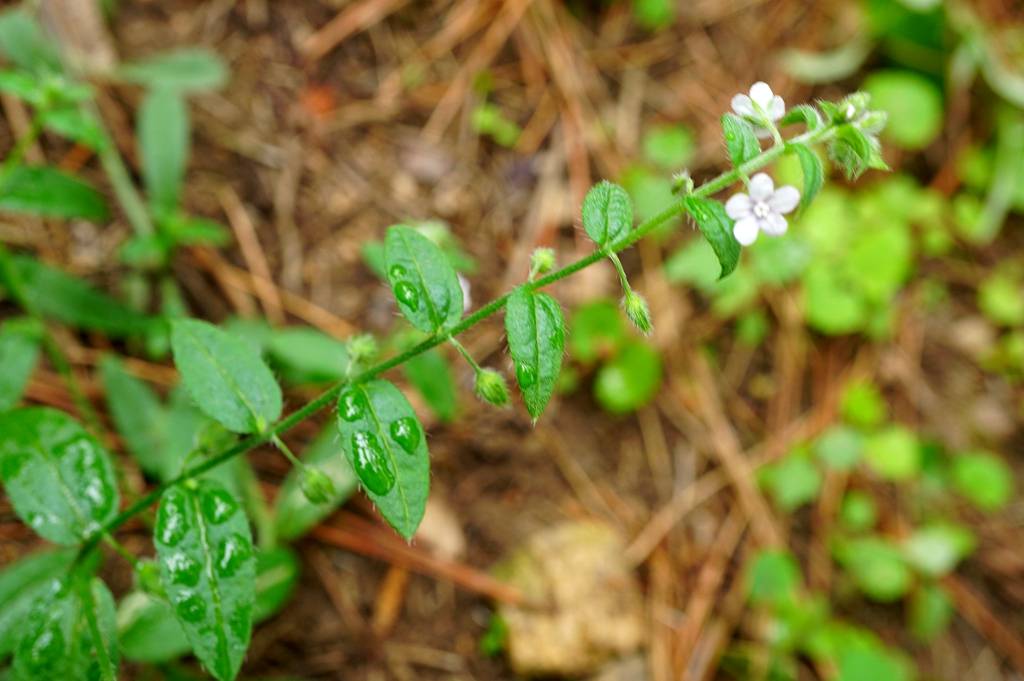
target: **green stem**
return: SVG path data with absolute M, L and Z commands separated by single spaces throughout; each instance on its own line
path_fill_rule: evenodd
M 152 235 L 155 230 L 147 208 L 133 182 L 112 138 L 108 133 L 94 103 L 88 100 L 81 105 L 84 111 L 93 118 L 102 131 L 102 135 L 106 142 L 97 152 L 102 166 L 109 179 L 115 195 L 126 217 L 137 235 Z
M 608 258 L 613 264 L 618 274 L 624 295 L 628 295 L 631 291 L 631 287 L 630 285 L 622 264 L 616 252 L 608 250 L 606 254 Z
M 239 455 L 268 442 L 335 402 L 342 390 L 349 384 L 366 382 L 449 340 L 461 347 L 454 338 L 500 310 L 506 305 L 511 293 L 506 293 L 482 307 L 453 327 L 445 334 L 435 335 L 396 355 L 364 370 L 353 378 L 339 382 L 297 410 L 263 430 L 238 442 L 227 449 L 184 471 L 174 479 L 159 484 L 148 493 L 131 504 L 103 527 L 100 532 L 112 532 L 157 501 L 168 488 L 202 474 Z M 784 153 L 784 146 L 776 145 L 749 160 L 737 168 L 724 172 L 703 184 L 693 192 L 693 196 L 708 197 L 735 183 L 742 173 L 749 174 L 768 165 Z M 616 253 L 628 248 L 665 223 L 681 215 L 685 211 L 682 200 L 678 200 L 662 212 L 646 220 L 619 242 L 606 249 Z M 606 250 L 596 250 L 578 260 L 535 281 L 524 284 L 519 287 L 531 291 L 548 286 L 590 266 L 606 257 Z M 828 140 L 835 135 L 835 127 L 831 125 L 813 131 L 809 131 L 793 139 L 791 143 L 814 144 Z M 83 545 L 80 555 L 84 555 L 99 541 L 95 536 Z
M 247 508 L 255 526 L 259 548 L 266 550 L 272 549 L 276 544 L 276 532 L 273 518 L 257 478 L 248 460 L 244 460 L 239 468 L 240 481 Z M 274 436 L 275 444 L 280 441 Z
M 103 533 L 102 540 L 131 565 L 135 569 L 137 568 L 139 560 L 109 533 Z
M 475 373 L 479 374 L 483 369 L 475 360 L 465 347 L 455 338 L 454 333 L 447 338 L 449 343 L 455 347 L 467 362 L 473 368 Z

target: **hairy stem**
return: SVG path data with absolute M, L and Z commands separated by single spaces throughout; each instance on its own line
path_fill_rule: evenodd
M 102 528 L 99 532 L 111 532 L 157 501 L 165 490 L 186 480 L 202 474 L 233 458 L 263 444 L 275 441 L 280 435 L 334 402 L 348 384 L 365 382 L 386 372 L 460 334 L 493 315 L 505 306 L 511 294 L 506 293 L 485 305 L 443 334 L 438 334 L 335 385 L 297 410 L 258 433 L 241 440 L 225 450 L 189 468 L 173 479 L 157 485 L 149 493 L 135 501 Z M 642 223 L 621 240 L 605 249 L 598 249 L 572 263 L 541 278 L 520 285 L 530 291 L 548 286 L 592 265 L 613 253 L 625 250 L 665 223 L 681 215 L 685 211 L 682 200 L 676 200 L 672 205 Z M 785 151 L 784 145 L 775 145 L 744 163 L 711 179 L 693 191 L 694 196 L 707 197 L 729 187 L 742 177 L 762 168 L 782 156 Z M 792 139 L 790 143 L 815 144 L 826 141 L 835 135 L 835 125 L 828 125 L 813 131 L 809 131 Z M 82 547 L 82 556 L 92 550 L 99 539 L 95 537 Z

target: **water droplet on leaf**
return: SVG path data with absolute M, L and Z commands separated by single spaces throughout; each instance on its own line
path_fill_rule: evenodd
M 376 435 L 365 431 L 361 431 L 353 434 L 351 441 L 355 471 L 366 488 L 375 494 L 382 495 L 390 491 L 395 484 L 396 474 Z
M 198 584 L 201 574 L 201 565 L 196 560 L 183 553 L 179 552 L 170 555 L 165 562 L 165 565 L 171 580 L 175 584 L 190 587 L 194 587 Z
M 364 417 L 367 405 L 364 394 L 358 389 L 350 389 L 342 394 L 339 398 L 339 414 L 345 421 L 352 422 L 358 421 Z
M 187 511 L 185 498 L 179 494 L 166 495 L 160 506 L 157 521 L 157 534 L 161 543 L 170 547 L 176 546 L 180 542 L 187 532 Z
M 419 305 L 419 295 L 415 287 L 411 284 L 407 282 L 401 281 L 394 284 L 394 293 L 397 300 L 402 304 L 414 310 L 418 309 Z
M 232 577 L 251 555 L 249 543 L 244 537 L 238 534 L 233 534 L 220 544 L 216 561 L 217 572 L 223 577 Z
M 227 490 L 216 488 L 204 490 L 200 502 L 200 506 L 207 521 L 216 525 L 225 522 L 232 517 L 238 509 L 237 503 Z
M 181 620 L 191 623 L 196 623 L 202 620 L 206 612 L 206 606 L 203 600 L 197 595 L 191 595 L 178 602 L 176 606 L 176 613 Z
M 409 454 L 414 454 L 420 442 L 421 437 L 419 425 L 413 417 L 402 417 L 391 423 L 389 430 L 393 440 L 398 443 L 403 450 Z
M 402 265 L 396 264 L 391 267 L 389 271 L 390 278 L 396 280 L 401 279 L 406 276 L 407 272 L 406 268 Z
M 520 364 L 516 366 L 516 373 L 518 382 L 521 388 L 525 389 L 531 387 L 536 383 L 537 373 L 533 366 L 525 364 Z

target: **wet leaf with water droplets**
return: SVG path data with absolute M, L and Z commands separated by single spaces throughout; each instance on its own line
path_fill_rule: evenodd
M 591 188 L 585 196 L 581 210 L 584 229 L 593 241 L 600 247 L 610 246 L 626 237 L 632 228 L 633 214 L 631 199 L 625 189 L 608 181 L 602 181 Z
M 388 229 L 385 242 L 386 276 L 403 315 L 418 329 L 427 333 L 433 333 L 453 327 L 461 319 L 463 312 L 463 292 L 456 273 L 443 251 L 432 241 L 414 229 L 404 225 L 394 225 Z
M 223 486 L 211 480 L 203 480 L 194 485 L 178 484 L 164 492 L 158 512 L 154 535 L 163 583 L 175 615 L 198 658 L 211 674 L 222 681 L 236 677 L 248 646 L 252 626 L 256 568 L 250 528 L 239 502 Z
M 112 595 L 101 580 L 80 573 L 50 581 L 44 593 L 37 598 L 21 627 L 22 635 L 14 652 L 13 666 L 14 678 L 19 680 L 54 679 L 82 679 L 88 681 L 116 681 L 119 652 L 116 641 L 115 605 Z
M 116 514 L 119 502 L 116 480 L 109 455 L 102 445 L 71 417 L 63 412 L 47 408 L 27 408 L 9 412 L 0 418 L 0 475 L 17 515 L 39 535 L 55 543 L 66 545 L 75 545 L 85 540 Z
M 200 409 L 230 430 L 239 433 L 254 433 L 277 419 L 282 411 L 282 393 L 270 370 L 255 350 L 243 341 L 208 323 L 190 319 L 180 319 L 173 322 L 171 338 L 175 364 L 181 373 L 184 384 Z
M 21 399 L 29 379 L 37 364 L 41 331 L 40 325 L 30 318 L 6 320 L 0 327 L 0 367 L 4 367 L 0 373 L 0 412 L 13 408 Z
M 390 382 L 378 379 L 367 383 L 347 387 L 339 397 L 339 416 L 337 420 L 341 444 L 349 461 L 371 499 L 375 502 L 384 518 L 405 538 L 412 538 L 422 518 L 429 489 L 429 456 L 422 428 L 405 396 Z
M 683 201 L 684 206 L 693 219 L 712 248 L 719 261 L 721 269 L 719 279 L 726 277 L 735 269 L 738 263 L 740 254 L 740 245 L 733 235 L 732 230 L 733 223 L 726 213 L 723 205 L 719 201 L 693 196 L 686 196 Z
M 71 548 L 62 550 L 37 552 L 24 557 L 4 567 L 0 572 L 0 660 L 12 652 L 24 629 L 25 617 L 31 609 L 35 600 L 44 593 L 53 580 L 65 573 L 75 554 Z
M 505 324 L 510 353 L 515 364 L 517 378 L 528 411 L 534 419 L 538 419 L 551 397 L 561 369 L 564 346 L 564 321 L 559 303 L 547 294 L 519 288 L 509 298 L 506 309 Z

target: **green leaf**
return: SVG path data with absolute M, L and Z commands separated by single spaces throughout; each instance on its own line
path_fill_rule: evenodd
M 942 93 L 937 85 L 927 78 L 914 72 L 897 70 L 885 70 L 873 73 L 864 81 L 863 88 L 871 97 L 872 107 L 888 113 L 888 123 L 883 134 L 895 144 L 906 149 L 922 149 L 935 140 L 941 131 L 944 117 Z
M 395 225 L 388 229 L 385 242 L 387 278 L 402 314 L 418 329 L 427 333 L 436 333 L 454 326 L 461 319 L 463 312 L 463 293 L 455 271 L 441 249 L 432 241 L 414 229 L 404 225 Z
M 672 170 L 681 168 L 687 164 L 693 156 L 696 150 L 696 144 L 693 133 L 683 125 L 661 125 L 650 129 L 643 137 L 642 145 L 645 158 L 652 163 L 666 170 Z
M 560 306 L 555 299 L 545 293 L 533 292 L 521 287 L 514 291 L 507 302 L 505 324 L 510 353 L 515 364 L 517 381 L 522 391 L 528 412 L 536 420 L 542 413 L 553 393 L 561 368 L 564 345 L 564 321 Z
M 637 410 L 652 400 L 660 387 L 662 379 L 662 364 L 660 356 L 655 349 L 641 341 L 631 341 L 624 345 L 618 355 L 599 370 L 594 382 L 594 395 L 600 405 L 609 412 L 621 414 Z
M 151 664 L 162 664 L 184 656 L 192 649 L 183 628 L 175 616 L 173 607 L 167 601 L 137 590 L 129 594 L 120 602 L 117 615 L 119 644 L 126 659 Z M 258 623 L 276 614 L 291 597 L 299 575 L 299 563 L 294 551 L 284 546 L 256 553 L 255 597 L 253 607 L 253 621 Z
M 823 122 L 820 115 L 816 109 L 809 105 L 803 104 L 791 107 L 779 122 L 782 126 L 798 123 L 804 123 L 808 131 L 812 131 L 817 130 L 821 126 Z
M 911 681 L 915 677 L 909 670 L 909 665 L 900 657 L 890 652 L 883 646 L 879 644 L 868 646 L 851 646 L 840 650 L 838 658 L 838 674 L 835 681 Z
M 977 297 L 979 309 L 994 323 L 1007 326 L 1018 326 L 1024 324 L 1024 287 L 1019 279 L 1011 275 L 1006 271 L 997 271 L 986 278 L 979 287 Z
M 592 240 L 601 248 L 613 245 L 627 237 L 633 225 L 632 203 L 625 189 L 608 181 L 602 181 L 591 188 L 585 196 L 582 206 L 582 221 L 585 230 Z
M 39 535 L 55 543 L 66 545 L 75 545 L 87 539 L 114 517 L 118 509 L 119 498 L 114 471 L 108 454 L 99 442 L 66 413 L 51 408 L 29 408 L 16 410 L 0 416 L 0 473 L 8 495 L 18 516 Z
M 451 422 L 455 417 L 458 406 L 458 398 L 454 380 L 450 367 L 443 355 L 434 348 L 411 358 L 402 365 L 402 371 L 407 380 L 415 387 L 436 417 L 443 422 Z
M 223 246 L 231 241 L 231 235 L 223 225 L 207 219 L 193 217 L 179 213 L 175 213 L 169 216 L 163 216 L 160 220 L 159 225 L 162 237 L 177 245 L 200 245 Z
M 817 195 L 824 183 L 824 168 L 821 160 L 813 150 L 802 144 L 789 144 L 788 149 L 797 155 L 799 160 L 803 176 L 803 190 L 801 195 L 800 204 L 801 211 L 806 209 Z
M 0 73 L 0 91 L 12 95 L 37 107 L 45 101 L 46 93 L 42 79 L 26 71 L 19 70 L 3 69 Z
M 868 493 L 858 490 L 850 490 L 844 497 L 840 509 L 839 518 L 844 528 L 852 532 L 861 532 L 869 530 L 875 526 L 877 519 L 877 510 L 873 499 Z
M 671 26 L 675 19 L 675 4 L 670 0 L 632 0 L 633 10 L 633 16 L 637 24 L 646 29 L 654 31 Z
M 325 503 L 311 503 L 301 489 L 301 469 L 293 467 L 285 479 L 278 493 L 274 509 L 276 534 L 281 540 L 290 541 L 297 539 L 319 522 L 335 511 L 355 490 L 358 480 L 349 462 L 344 455 L 342 446 L 338 439 L 337 428 L 329 424 L 309 446 L 303 456 L 304 463 L 313 466 L 327 475 L 333 484 L 335 497 Z
M 38 74 L 45 71 L 60 71 L 61 67 L 60 59 L 54 46 L 45 37 L 39 24 L 27 10 L 17 7 L 0 13 L 0 52 L 21 68 Z
M 429 456 L 424 432 L 409 403 L 398 389 L 388 381 L 378 379 L 367 383 L 348 387 L 339 395 L 337 423 L 344 451 L 367 494 L 377 506 L 385 520 L 406 539 L 412 538 L 422 519 L 429 490 Z
M 795 599 L 801 586 L 802 579 L 800 569 L 794 557 L 787 551 L 763 551 L 757 555 L 750 567 L 747 576 L 748 592 L 751 602 L 761 605 L 781 605 Z
M 163 88 L 150 91 L 143 102 L 138 115 L 137 132 L 143 174 L 150 203 L 158 215 L 169 215 L 175 213 L 178 208 L 189 148 L 189 119 L 186 104 L 182 93 Z
M 947 628 L 954 613 L 954 608 L 951 600 L 942 587 L 937 584 L 923 584 L 913 593 L 908 614 L 909 620 L 909 628 L 917 639 L 927 642 L 933 640 Z
M 883 602 L 889 602 L 897 600 L 906 594 L 911 585 L 912 575 L 899 548 L 879 537 L 865 537 L 842 542 L 836 548 L 837 559 L 846 569 L 860 590 L 871 599 Z
M 41 117 L 44 125 L 49 129 L 68 139 L 86 146 L 93 150 L 101 150 L 107 146 L 107 138 L 103 129 L 92 114 L 73 104 L 42 112 Z
M 122 65 L 117 74 L 126 81 L 137 83 L 151 89 L 169 89 L 184 92 L 192 92 L 218 89 L 226 83 L 228 76 L 228 70 L 222 59 L 214 52 L 200 48 L 185 48 L 156 55 L 144 60 Z
M 1004 508 L 1012 498 L 1014 489 L 1014 479 L 1012 470 L 1004 460 L 994 454 L 983 451 L 961 453 L 952 460 L 951 473 L 952 483 L 957 492 L 980 509 L 991 512 Z
M 27 318 L 7 319 L 0 326 L 0 382 L 0 412 L 10 410 L 20 401 L 38 360 L 40 339 L 42 331 L 34 320 Z
M 301 572 L 299 558 L 293 550 L 286 547 L 277 547 L 267 550 L 262 550 L 256 553 L 256 594 L 253 612 L 254 622 L 261 622 L 277 614 L 292 597 Z
M 158 322 L 135 311 L 113 298 L 97 290 L 85 281 L 42 263 L 28 256 L 11 256 L 8 260 L 11 272 L 2 272 L 6 287 L 12 288 L 11 276 L 16 278 L 15 286 L 25 297 L 28 304 L 36 308 L 43 316 L 79 329 L 101 332 L 112 338 L 143 335 L 152 329 Z
M 100 375 L 104 388 L 108 408 L 117 431 L 121 435 L 128 450 L 146 473 L 159 478 L 165 470 L 165 444 L 168 436 L 166 412 L 159 398 L 147 384 L 127 371 L 121 361 L 113 355 L 107 355 L 100 361 Z
M 873 428 L 879 425 L 887 418 L 888 412 L 884 398 L 876 386 L 868 380 L 853 380 L 845 387 L 840 402 L 840 411 L 845 421 L 854 426 L 865 428 Z
M 112 595 L 102 581 L 82 575 L 72 575 L 64 579 L 52 580 L 44 594 L 37 599 L 23 624 L 23 634 L 14 653 L 13 667 L 16 679 L 27 681 L 39 679 L 82 679 L 88 681 L 116 681 L 119 655 L 116 639 L 115 608 Z
M 728 113 L 721 117 L 723 134 L 730 159 L 734 167 L 738 168 L 744 163 L 760 153 L 761 149 L 760 144 L 752 127 L 747 121 L 734 114 Z
M 693 196 L 688 196 L 683 199 L 684 207 L 694 220 L 704 236 L 712 247 L 721 267 L 719 279 L 724 278 L 734 271 L 738 263 L 740 254 L 740 246 L 732 232 L 733 223 L 726 214 L 724 206 L 719 201 Z
M 817 457 L 829 467 L 838 470 L 850 470 L 860 461 L 863 445 L 861 434 L 854 429 L 843 425 L 836 425 L 824 432 L 815 443 L 814 449 Z
M 344 343 L 318 330 L 306 326 L 273 330 L 267 348 L 267 352 L 274 365 L 283 370 L 285 376 L 291 381 L 297 383 L 312 383 L 334 381 L 344 378 L 349 362 L 349 356 Z
M 975 538 L 968 529 L 956 525 L 943 523 L 930 525 L 916 529 L 903 543 L 904 554 L 908 562 L 925 575 L 932 577 L 940 577 L 949 573 L 956 567 L 957 563 L 972 552 L 976 544 Z
M 763 469 L 760 477 L 771 493 L 773 499 L 782 510 L 790 512 L 816 499 L 820 491 L 822 483 L 822 474 L 803 450 L 796 450 L 777 463 Z
M 921 463 L 921 455 L 918 440 L 914 433 L 903 426 L 891 425 L 867 437 L 864 446 L 865 461 L 883 478 L 896 481 L 908 480 L 919 474 Z
M 201 410 L 233 432 L 252 433 L 259 432 L 280 416 L 282 408 L 281 391 L 271 372 L 256 352 L 241 340 L 206 322 L 188 319 L 177 319 L 172 322 L 171 338 L 174 361 L 182 376 L 183 383 Z
M 248 646 L 252 627 L 256 564 L 249 525 L 238 500 L 221 485 L 208 479 L 176 485 L 165 491 L 160 501 L 154 533 L 162 580 L 178 621 L 184 630 L 196 656 L 213 676 L 222 681 L 229 681 L 237 675 Z
M 0 659 L 4 658 L 14 650 L 23 631 L 26 616 L 31 610 L 36 599 L 46 593 L 54 580 L 66 573 L 75 556 L 75 552 L 69 548 L 55 551 L 44 551 L 31 554 L 4 566 L 0 572 Z
M 106 201 L 94 188 L 82 181 L 55 168 L 46 166 L 16 166 L 0 182 L 0 210 L 46 217 L 71 218 L 81 218 L 95 222 L 101 222 L 109 216 Z
M 607 300 L 593 300 L 579 307 L 572 316 L 569 340 L 572 355 L 578 362 L 589 363 L 599 359 L 610 357 L 616 353 L 627 338 L 626 330 L 619 308 L 614 302 Z

